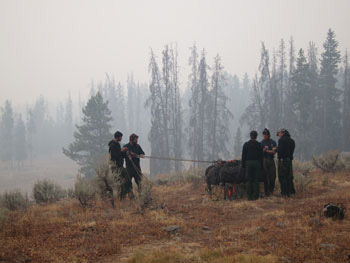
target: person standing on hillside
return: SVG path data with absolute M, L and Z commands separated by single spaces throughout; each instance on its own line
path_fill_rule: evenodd
M 131 179 L 134 178 L 139 190 L 140 190 L 141 185 L 140 185 L 142 178 L 142 172 L 140 164 L 140 158 L 144 158 L 145 153 L 141 147 L 138 143 L 138 139 L 139 137 L 135 134 L 134 133 L 130 135 L 129 139 L 129 143 L 123 146 L 128 149 L 127 150 L 126 167 L 126 168 Z
M 293 174 L 293 169 L 292 164 L 295 147 L 295 143 L 286 129 L 279 129 L 277 134 L 280 138 L 278 142 L 278 147 L 277 151 L 278 155 L 278 176 L 281 187 L 281 195 L 285 197 L 289 197 L 291 195 L 296 193 L 295 191 L 293 179 L 294 179 Z
M 246 142 L 243 146 L 242 155 L 242 167 L 245 169 L 247 181 L 247 190 L 248 200 L 255 200 L 259 198 L 259 181 L 261 174 L 263 158 L 263 151 L 260 143 L 256 140 L 258 135 L 256 131 L 250 131 L 250 140 Z
M 114 178 L 118 181 L 120 181 L 119 196 L 120 200 L 124 199 L 127 194 L 131 191 L 132 187 L 131 179 L 128 174 L 125 168 L 124 167 L 124 161 L 125 153 L 127 152 L 128 148 L 125 147 L 121 148 L 120 142 L 121 142 L 123 134 L 121 132 L 117 131 L 114 135 L 114 139 L 109 142 L 108 144 L 109 148 L 110 162 L 110 167 L 113 174 L 117 174 L 119 178 Z
M 261 141 L 261 145 L 263 149 L 263 157 L 264 179 L 264 185 L 265 195 L 268 196 L 274 192 L 276 176 L 276 168 L 274 158 L 275 154 L 277 150 L 277 145 L 276 143 L 271 137 L 270 131 L 266 128 L 262 131 L 263 136 L 263 140 Z

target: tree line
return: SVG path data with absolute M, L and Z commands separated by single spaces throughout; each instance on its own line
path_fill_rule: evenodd
M 261 57 L 258 71 L 252 80 L 251 95 L 251 102 L 240 119 L 241 123 L 247 123 L 250 128 L 261 130 L 265 127 L 269 127 L 274 132 L 279 127 L 287 128 L 295 139 L 297 144 L 296 152 L 298 159 L 307 160 L 313 155 L 336 149 L 343 151 L 350 151 L 349 137 L 347 133 L 350 122 L 349 113 L 350 103 L 349 99 L 350 93 L 348 56 L 346 51 L 343 59 L 338 48 L 338 42 L 335 37 L 335 32 L 329 29 L 319 57 L 318 50 L 314 43 L 310 42 L 306 51 L 301 48 L 296 53 L 292 37 L 289 42 L 289 51 L 287 51 L 285 40 L 281 40 L 278 51 L 273 50 L 272 57 L 262 42 Z
M 24 109 L 18 108 L 15 110 L 10 100 L 6 100 L 3 106 L 0 106 L 0 159 L 4 167 L 9 168 L 21 168 L 24 164 L 26 160 L 29 165 L 34 159 L 46 156 L 54 158 L 55 155 L 62 154 L 62 148 L 67 146 L 74 138 L 73 133 L 79 129 L 80 125 L 84 123 L 84 115 L 83 110 L 87 104 L 79 95 L 78 100 L 73 101 L 69 93 L 64 102 L 59 102 L 55 105 L 49 102 L 45 97 L 41 96 L 31 105 L 25 105 Z M 123 84 L 116 82 L 114 78 L 106 74 L 105 80 L 95 83 L 91 81 L 88 101 L 98 93 L 103 97 L 104 101 L 108 101 L 108 107 L 111 112 L 112 119 L 109 124 L 111 130 L 119 129 L 124 131 L 127 134 L 136 131 L 140 136 L 144 137 L 146 142 L 149 128 L 149 114 L 143 110 L 143 105 L 148 94 L 147 84 L 141 83 L 136 83 L 132 75 L 129 75 L 127 83 Z M 103 143 L 106 149 L 108 141 Z
M 91 82 L 89 99 L 87 103 L 80 99 L 73 103 L 70 96 L 56 107 L 56 118 L 49 110 L 49 106 L 44 98 L 40 97 L 31 107 L 27 107 L 24 118 L 18 113 L 14 113 L 9 100 L 1 110 L 0 129 L 1 159 L 7 163 L 15 161 L 20 163 L 29 157 L 44 154 L 62 152 L 62 146 L 65 154 L 80 163 L 83 173 L 90 173 L 96 159 L 87 157 L 85 151 L 95 152 L 96 156 L 107 152 L 107 142 L 113 131 L 120 130 L 127 135 L 134 132 L 139 135 L 144 148 L 149 155 L 179 159 L 187 157 L 196 160 L 232 159 L 240 157 L 242 144 L 250 129 L 261 131 L 267 126 L 273 133 L 280 127 L 287 128 L 295 139 L 297 144 L 296 154 L 299 159 L 308 160 L 311 156 L 333 149 L 350 151 L 350 140 L 346 133 L 350 125 L 350 77 L 347 51 L 342 58 L 334 32 L 329 30 L 320 55 L 315 44 L 310 42 L 307 49 L 296 50 L 292 37 L 287 44 L 282 38 L 278 50 L 273 49 L 272 56 L 262 41 L 260 59 L 256 74 L 250 79 L 247 73 L 241 78 L 225 71 L 219 54 L 208 60 L 206 51 L 194 45 L 190 48 L 188 62 L 189 70 L 188 81 L 184 84 L 180 82 L 180 70 L 176 45 L 166 44 L 159 58 L 152 49 L 150 53 L 149 68 L 150 79 L 148 84 L 136 82 L 131 73 L 124 85 L 116 81 L 114 77 L 107 74 L 104 80 L 97 83 Z M 149 166 L 151 174 L 182 170 L 185 165 L 179 161 L 163 161 L 152 159 Z M 91 138 L 93 133 L 101 135 L 97 140 Z M 89 128 L 87 123 L 96 125 Z

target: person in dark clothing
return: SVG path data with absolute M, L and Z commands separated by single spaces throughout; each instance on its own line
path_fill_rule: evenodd
M 112 140 L 108 143 L 109 149 L 110 159 L 111 163 L 114 163 L 116 167 L 123 167 L 124 163 L 124 154 L 128 149 L 125 147 L 121 148 L 120 142 L 121 142 L 123 134 L 121 132 L 117 131 L 114 135 L 114 139 Z
M 247 182 L 247 190 L 248 200 L 255 200 L 259 198 L 259 179 L 261 175 L 262 164 L 263 158 L 263 151 L 260 143 L 256 140 L 258 135 L 256 131 L 252 131 L 250 134 L 250 140 L 243 145 L 242 156 L 242 168 L 244 168 L 246 172 Z
M 121 142 L 123 134 L 121 132 L 117 131 L 114 135 L 114 139 L 109 142 L 108 144 L 109 148 L 110 160 L 110 168 L 112 172 L 112 173 L 115 177 L 115 180 L 120 182 L 119 185 L 118 193 L 120 200 L 124 199 L 127 194 L 132 190 L 132 186 L 131 179 L 128 174 L 125 168 L 124 167 L 124 160 L 125 154 L 128 149 L 125 147 L 121 148 L 120 142 Z
M 293 174 L 293 169 L 292 164 L 294 151 L 295 147 L 295 143 L 286 129 L 279 129 L 277 134 L 280 138 L 278 142 L 278 151 L 277 149 L 278 157 L 278 176 L 281 187 L 281 195 L 288 197 L 293 194 L 295 194 L 295 191 L 293 179 L 294 179 Z
M 142 178 L 142 172 L 140 164 L 140 158 L 143 158 L 145 154 L 143 150 L 139 144 L 138 143 L 138 136 L 135 134 L 131 134 L 129 139 L 130 139 L 128 144 L 124 145 L 124 147 L 128 149 L 127 152 L 127 157 L 125 158 L 126 162 L 126 168 L 131 179 L 134 178 L 139 190 L 140 190 L 141 185 L 140 185 Z
M 261 142 L 261 145 L 263 149 L 263 157 L 264 179 L 264 185 L 265 195 L 267 196 L 273 193 L 274 192 L 276 176 L 276 168 L 274 158 L 275 154 L 277 150 L 277 145 L 276 143 L 271 137 L 270 131 L 266 128 L 265 128 L 262 133 L 264 138 Z

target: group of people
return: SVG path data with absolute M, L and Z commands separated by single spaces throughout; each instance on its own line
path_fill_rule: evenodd
M 129 143 L 121 147 L 121 143 L 123 135 L 120 131 L 116 131 L 114 135 L 114 139 L 109 142 L 108 147 L 109 145 L 110 164 L 112 172 L 116 172 L 118 175 L 118 179 L 121 180 L 121 185 L 119 193 L 119 198 L 123 199 L 128 193 L 132 199 L 133 198 L 132 183 L 132 179 L 133 177 L 140 191 L 142 176 L 142 172 L 140 164 L 140 158 L 144 158 L 145 153 L 141 147 L 138 143 L 138 136 L 134 133 L 130 135 L 129 139 Z M 126 169 L 124 166 L 124 159 L 126 164 Z
M 278 144 L 271 138 L 271 132 L 266 128 L 262 131 L 263 139 L 260 143 L 257 140 L 258 135 L 257 131 L 250 131 L 250 140 L 243 145 L 242 156 L 242 166 L 245 170 L 247 181 L 247 190 L 248 200 L 255 200 L 259 198 L 259 183 L 262 178 L 264 183 L 265 196 L 268 196 L 274 192 L 276 177 L 275 155 L 277 152 L 278 166 L 278 177 L 281 188 L 281 195 L 286 197 L 295 194 L 295 190 L 293 180 L 293 170 L 292 165 L 295 143 L 286 129 L 280 129 L 276 132 L 279 137 Z M 110 163 L 112 172 L 117 172 L 119 180 L 122 180 L 122 186 L 119 192 L 120 199 L 123 199 L 128 194 L 133 198 L 132 181 L 133 177 L 140 191 L 142 175 L 140 163 L 140 158 L 144 158 L 145 153 L 138 143 L 138 136 L 134 133 L 130 135 L 129 142 L 122 147 L 121 144 L 123 134 L 118 131 L 114 135 L 114 139 L 109 142 Z M 124 168 L 124 159 L 126 164 Z
M 275 155 L 277 152 L 278 166 L 278 178 L 281 188 L 281 196 L 288 197 L 295 194 L 295 190 L 293 180 L 293 168 L 292 164 L 294 151 L 295 147 L 295 143 L 286 129 L 279 129 L 277 132 L 277 136 L 279 137 L 278 144 L 271 138 L 271 132 L 266 128 L 262 131 L 263 139 L 260 143 L 256 140 L 258 135 L 257 131 L 250 131 L 250 140 L 243 145 L 242 156 L 242 166 L 245 170 L 247 181 L 247 190 L 248 200 L 255 200 L 259 198 L 259 183 L 262 178 L 264 182 L 265 195 L 268 196 L 274 192 L 276 177 Z

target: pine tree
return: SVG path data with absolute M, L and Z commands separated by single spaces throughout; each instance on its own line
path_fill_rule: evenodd
M 63 148 L 63 153 L 68 157 L 77 162 L 80 166 L 80 172 L 87 176 L 94 176 L 94 169 L 107 157 L 107 147 L 108 141 L 113 137 L 110 131 L 111 125 L 110 123 L 112 119 L 111 112 L 108 108 L 108 102 L 104 102 L 99 91 L 96 95 L 91 97 L 82 111 L 83 113 L 82 124 L 76 126 L 77 130 L 74 134 L 75 141 L 68 146 L 68 149 Z
M 295 113 L 293 107 L 293 102 L 290 98 L 292 95 L 291 78 L 295 71 L 295 54 L 294 41 L 293 37 L 291 37 L 289 43 L 289 63 L 288 72 L 285 72 L 285 79 L 284 98 L 281 102 L 284 106 L 283 112 L 284 110 L 284 112 L 282 116 L 281 123 L 284 128 L 288 128 L 288 129 L 291 133 L 295 127 L 296 126 L 290 125 L 293 124 L 296 120 L 296 118 Z
M 27 159 L 27 149 L 26 132 L 26 128 L 23 120 L 21 115 L 20 114 L 14 128 L 14 160 L 18 162 L 17 163 L 18 167 L 22 166 L 23 162 L 23 161 Z
M 232 113 L 231 113 L 227 107 L 227 103 L 228 99 L 223 90 L 223 86 L 224 81 L 223 74 L 223 68 L 221 64 L 221 59 L 219 55 L 217 55 L 214 60 L 214 65 L 212 69 L 211 85 L 210 96 L 210 105 L 206 106 L 210 109 L 210 124 L 209 137 L 210 139 L 209 144 L 211 152 L 210 158 L 214 160 L 219 158 L 223 158 L 228 157 L 229 153 L 227 147 L 227 143 L 229 140 L 228 128 L 229 122 L 233 117 Z
M 350 151 L 350 138 L 348 135 L 348 133 L 350 129 L 350 75 L 349 60 L 347 51 L 346 51 L 343 62 L 343 66 L 344 70 L 343 75 L 343 113 L 342 120 L 343 118 L 342 136 L 343 140 L 342 141 L 343 150 L 346 151 Z
M 27 109 L 27 119 L 26 123 L 27 137 L 27 144 L 29 152 L 30 162 L 30 164 L 32 164 L 33 158 L 33 138 L 36 132 L 35 120 L 34 119 L 33 113 L 31 109 Z
M 166 142 L 165 133 L 166 128 L 164 124 L 165 106 L 162 91 L 163 90 L 162 83 L 161 74 L 153 51 L 151 51 L 151 55 L 149 67 L 149 70 L 151 74 L 151 80 L 149 85 L 150 93 L 150 97 L 147 99 L 146 106 L 150 108 L 151 114 L 151 129 L 149 133 L 149 139 L 151 146 L 151 155 L 156 156 L 169 157 L 169 154 Z M 169 162 L 161 162 L 161 160 L 151 159 L 150 162 L 150 174 L 162 173 L 170 170 Z
M 209 119 L 208 105 L 210 102 L 209 95 L 208 67 L 206 60 L 205 52 L 203 49 L 199 63 L 197 62 L 198 54 L 195 45 L 192 49 L 192 53 L 189 60 L 192 66 L 192 71 L 190 76 L 191 94 L 191 98 L 189 102 L 190 110 L 189 127 L 190 133 L 189 144 L 191 151 L 191 158 L 197 160 L 206 160 L 209 156 L 208 142 L 209 138 Z
M 243 144 L 242 137 L 242 133 L 240 127 L 238 127 L 234 138 L 234 154 L 235 158 L 237 158 L 241 157 L 242 146 Z
M 287 68 L 286 63 L 286 55 L 284 39 L 281 39 L 279 53 L 278 52 L 279 58 L 278 77 L 276 77 L 276 81 L 278 78 L 278 83 L 276 86 L 277 91 L 273 91 L 277 93 L 279 98 L 277 103 L 278 109 L 276 114 L 278 114 L 276 121 L 280 123 L 284 119 L 285 111 L 284 103 L 285 97 L 287 78 L 288 78 L 286 68 Z M 274 129 L 276 126 L 275 124 Z
M 298 127 L 291 132 L 296 136 L 298 145 L 297 152 L 300 160 L 305 160 L 311 157 L 312 148 L 311 138 L 312 140 L 311 128 L 312 116 L 311 118 L 312 110 L 312 91 L 310 86 L 308 72 L 309 74 L 309 66 L 305 57 L 303 49 L 300 49 L 298 54 L 297 63 L 295 71 L 291 74 L 291 90 L 292 92 L 289 97 L 293 106 L 293 113 L 295 114 L 296 120 L 294 123 L 294 127 Z
M 125 98 L 122 84 L 119 82 L 117 85 L 113 76 L 111 77 L 106 73 L 106 79 L 103 85 L 103 89 L 104 99 L 108 102 L 108 106 L 111 111 L 113 117 L 112 126 L 115 130 L 119 130 L 125 132 L 127 131 L 127 126 L 125 114 L 126 113 L 125 102 Z M 136 131 L 131 131 L 134 132 Z
M 188 82 L 188 86 L 190 91 L 189 108 L 189 115 L 188 132 L 189 130 L 188 149 L 189 153 L 192 159 L 198 159 L 199 151 L 197 141 L 199 129 L 198 127 L 199 119 L 198 121 L 199 105 L 199 95 L 200 91 L 199 86 L 199 69 L 198 71 L 199 64 L 198 59 L 199 55 L 198 53 L 196 43 L 190 48 L 191 54 L 188 61 L 189 66 L 191 67 L 191 71 L 189 75 Z
M 249 77 L 247 73 L 245 73 L 243 77 L 242 84 L 242 90 L 241 95 L 242 93 L 240 100 L 242 102 L 242 106 L 240 110 L 241 110 L 239 115 L 243 114 L 244 111 L 247 106 L 248 106 L 250 97 L 250 81 Z
M 1 114 L 0 128 L 0 157 L 2 161 L 7 162 L 12 168 L 13 154 L 13 139 L 14 119 L 12 106 L 10 101 L 6 100 L 5 103 L 5 107 L 1 109 L 2 116 Z
M 133 74 L 129 74 L 131 75 L 128 75 L 127 84 L 127 115 L 128 129 L 129 133 L 133 133 L 135 131 L 136 125 L 135 117 L 137 113 L 135 112 L 136 102 L 136 85 L 135 83 Z
M 70 138 L 73 132 L 73 104 L 70 93 L 69 93 L 66 101 L 65 108 L 65 115 L 64 120 L 66 133 L 66 137 L 69 138 Z
M 265 47 L 264 43 L 262 41 L 261 56 L 259 67 L 260 77 L 256 74 L 253 80 L 251 91 L 251 103 L 247 107 L 245 111 L 242 115 L 240 119 L 241 123 L 247 123 L 250 129 L 258 130 L 262 131 L 267 126 L 269 113 L 269 107 L 271 80 L 269 68 L 269 55 L 268 51 Z
M 267 117 L 268 121 L 268 126 L 272 131 L 276 131 L 283 118 L 284 107 L 281 105 L 284 105 L 283 101 L 285 96 L 284 85 L 283 86 L 284 81 L 284 77 L 281 77 L 285 74 L 280 74 L 277 70 L 277 61 L 275 51 L 273 57 L 271 77 L 268 88 L 269 90 L 268 99 L 268 111 L 269 113 Z M 282 51 L 281 51 L 283 55 L 281 63 L 284 64 L 284 51 Z M 281 45 L 284 49 L 284 43 L 282 40 Z M 280 71 L 284 67 L 280 66 Z M 282 82 L 280 79 L 278 78 L 282 78 Z
M 322 110 L 321 114 L 322 118 L 322 139 L 329 139 L 323 142 L 321 149 L 324 152 L 328 150 L 340 148 L 341 136 L 340 132 L 341 130 L 341 114 L 340 93 L 336 87 L 338 68 L 340 61 L 340 53 L 337 49 L 339 44 L 335 38 L 335 32 L 329 29 L 326 40 L 323 45 L 324 51 L 321 55 L 321 63 L 320 80 L 322 96 L 321 95 Z M 334 140 L 330 140 L 330 138 L 334 138 Z
M 312 98 L 310 107 L 311 109 L 311 125 L 310 123 L 311 128 L 312 138 L 311 137 L 312 150 L 314 154 L 319 154 L 321 151 L 320 147 L 321 147 L 320 143 L 318 142 L 322 135 L 322 96 L 320 85 L 319 70 L 317 53 L 317 49 L 315 43 L 311 42 L 309 43 L 307 59 L 308 57 L 308 80 L 310 87 L 311 96 Z
M 200 60 L 198 69 L 199 71 L 198 96 L 198 106 L 197 121 L 198 121 L 196 138 L 194 142 L 196 143 L 197 147 L 197 153 L 196 158 L 199 160 L 205 160 L 209 158 L 210 153 L 209 149 L 210 131 L 210 107 L 206 107 L 211 104 L 211 101 L 209 92 L 209 88 L 208 71 L 209 67 L 206 61 L 205 50 L 203 49 Z

